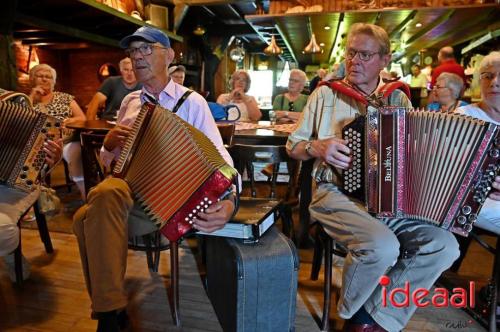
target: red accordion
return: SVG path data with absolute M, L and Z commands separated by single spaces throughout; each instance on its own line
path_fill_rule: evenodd
M 142 108 L 132 127 L 132 134 L 128 137 L 117 162 L 113 170 L 113 174 L 126 180 L 138 201 L 152 221 L 159 226 L 161 232 L 171 241 L 176 241 L 192 228 L 190 222 L 198 213 L 217 201 L 231 188 L 233 177 L 237 175 L 237 171 L 225 162 L 215 146 L 203 133 L 171 112 L 147 102 Z
M 413 110 L 395 107 L 386 107 L 369 111 L 366 116 L 360 116 L 343 128 L 343 138 L 347 140 L 353 154 L 353 166 L 342 174 L 342 190 L 348 195 L 364 201 L 369 212 L 381 217 L 411 218 L 428 222 L 464 236 L 470 232 L 484 201 L 488 195 L 495 177 L 500 171 L 500 138 L 498 126 L 465 115 Z

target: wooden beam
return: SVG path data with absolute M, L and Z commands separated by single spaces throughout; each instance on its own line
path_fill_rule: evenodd
M 428 24 L 421 28 L 421 29 L 405 42 L 407 46 L 413 43 L 420 38 L 436 27 L 448 20 L 455 12 L 454 8 L 453 10 L 449 10 L 432 22 Z
M 17 12 L 16 17 L 16 21 L 24 24 L 38 27 L 43 28 L 50 31 L 58 32 L 58 33 L 85 40 L 114 47 L 119 47 L 119 41 L 114 39 L 109 38 L 66 26 L 42 19 L 25 15 Z
M 176 33 L 179 29 L 187 13 L 189 8 L 187 5 L 183 4 L 177 4 L 174 9 L 174 22 L 173 29 Z
M 331 49 L 330 54 L 328 58 L 329 63 L 331 63 L 334 57 L 335 52 L 334 52 L 337 46 L 336 44 L 338 37 L 339 39 L 339 34 L 341 34 L 344 32 L 340 30 L 343 24 L 344 17 L 344 13 L 340 13 L 340 14 L 336 30 L 335 36 L 333 40 L 333 44 Z
M 286 35 L 285 35 L 283 30 L 278 22 L 276 22 L 275 27 L 278 32 L 279 33 L 289 52 L 296 64 L 298 65 L 299 63 L 294 52 L 293 48 L 292 48 L 290 43 L 288 40 Z
M 394 37 L 404 29 L 405 29 L 408 24 L 413 20 L 417 13 L 417 10 L 413 10 L 404 20 L 389 33 L 389 39 L 391 39 Z

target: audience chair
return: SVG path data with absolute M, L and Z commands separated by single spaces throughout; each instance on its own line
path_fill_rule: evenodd
M 230 147 L 232 144 L 233 139 L 235 130 L 235 124 L 233 123 L 217 123 L 217 126 L 221 136 L 224 144 L 226 147 Z
M 477 241 L 479 245 L 495 256 L 491 275 L 489 282 L 485 288 L 486 292 L 488 309 L 487 324 L 490 332 L 497 332 L 497 307 L 500 278 L 500 235 L 477 227 L 475 227 L 469 234 L 468 238 L 456 236 L 460 246 L 460 256 L 451 267 L 450 270 L 457 273 L 470 245 L 473 240 Z M 481 235 L 491 236 L 496 238 L 496 245 L 494 248 L 481 238 Z M 478 314 L 470 312 L 475 316 Z
M 282 220 L 283 226 L 283 233 L 289 237 L 294 238 L 292 214 L 289 202 L 291 197 L 296 191 L 296 182 L 298 170 L 298 163 L 291 163 L 292 167 L 285 200 L 280 200 L 276 199 L 276 183 L 278 175 L 278 170 L 280 162 L 288 162 L 292 161 L 286 152 L 285 146 L 244 145 L 242 144 L 234 144 L 229 150 L 235 164 L 237 170 L 242 176 L 246 168 L 250 183 L 251 197 L 240 197 L 240 199 L 245 200 L 251 199 L 256 200 L 265 200 L 278 205 L 278 216 Z M 261 162 L 266 164 L 273 163 L 273 175 L 270 184 L 270 188 L 269 195 L 265 198 L 257 198 L 257 194 L 255 182 L 254 167 L 253 162 Z
M 26 210 L 18 221 L 18 226 L 20 230 L 21 230 L 21 224 L 23 217 L 27 214 L 31 207 L 33 207 L 38 228 L 41 239 L 44 244 L 45 250 L 48 254 L 53 252 L 53 248 L 50 236 L 48 229 L 46 220 L 45 215 L 40 212 L 37 200 L 38 196 L 33 204 Z M 14 253 L 15 271 L 16 279 L 16 283 L 18 286 L 22 286 L 24 280 L 23 275 L 22 256 L 21 235 L 21 231 L 19 233 L 19 244 Z
M 332 280 L 332 255 L 334 254 L 341 257 L 346 257 L 347 253 L 347 249 L 338 243 L 326 233 L 323 227 L 317 221 L 316 225 L 314 250 L 311 273 L 310 280 L 317 280 L 318 278 L 322 260 L 324 255 L 325 262 L 324 266 L 323 309 L 320 327 L 321 331 L 329 331 L 329 316 L 331 304 Z

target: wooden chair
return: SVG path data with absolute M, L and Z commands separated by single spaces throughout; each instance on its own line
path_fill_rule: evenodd
M 235 166 L 240 174 L 244 174 L 245 168 L 250 182 L 251 197 L 242 197 L 239 199 L 267 200 L 271 203 L 278 204 L 279 216 L 283 223 L 283 232 L 289 237 L 294 238 L 292 214 L 289 202 L 291 197 L 296 191 L 296 182 L 298 170 L 298 164 L 291 159 L 286 152 L 285 146 L 244 145 L 242 144 L 235 144 L 230 147 L 229 151 L 233 159 Z M 260 162 L 268 164 L 273 164 L 273 175 L 270 182 L 270 190 L 267 198 L 257 198 L 254 170 L 253 162 Z M 292 168 L 290 172 L 290 179 L 285 200 L 276 200 L 276 185 L 278 174 L 278 170 L 280 162 L 291 162 Z
M 320 327 L 321 331 L 329 331 L 329 316 L 331 305 L 332 281 L 332 255 L 334 254 L 341 257 L 345 257 L 347 254 L 347 249 L 338 243 L 326 233 L 323 227 L 318 223 L 316 223 L 315 238 L 314 250 L 311 273 L 310 279 L 314 281 L 318 279 L 320 269 L 323 256 L 325 261 L 324 266 L 323 309 Z
M 45 246 L 45 250 L 48 254 L 53 252 L 53 248 L 50 236 L 48 229 L 46 220 L 45 215 L 40 212 L 37 200 L 36 199 L 32 206 L 34 211 L 40 237 Z M 17 223 L 20 230 L 19 235 L 19 244 L 14 253 L 15 271 L 16 279 L 16 283 L 18 286 L 22 286 L 24 281 L 23 274 L 22 258 L 21 231 L 21 222 L 23 218 L 28 212 L 32 208 L 30 206 L 23 214 Z
M 224 123 L 220 122 L 222 123 L 217 123 L 218 128 L 224 144 L 226 147 L 230 147 L 232 144 L 233 139 L 235 130 L 235 124 L 233 123 Z

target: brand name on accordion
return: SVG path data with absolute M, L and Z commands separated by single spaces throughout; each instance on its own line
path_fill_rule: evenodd
M 385 182 L 391 182 L 392 180 L 392 146 L 389 146 L 385 148 L 386 156 L 383 162 L 383 166 L 385 170 L 385 174 L 384 179 Z

